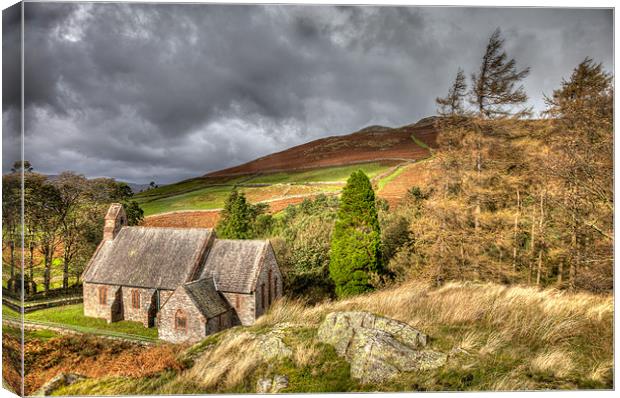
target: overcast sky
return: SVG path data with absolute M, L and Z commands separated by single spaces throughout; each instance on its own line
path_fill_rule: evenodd
M 90 177 L 106 176 L 128 181 L 167 183 L 227 167 L 321 137 L 349 133 L 369 125 L 401 126 L 435 113 L 434 98 L 445 94 L 460 65 L 469 75 L 476 70 L 490 33 L 497 27 L 502 29 L 508 55 L 516 59 L 518 68 L 531 66 L 531 74 L 524 83 L 534 109 L 543 110 L 542 93 L 550 94 L 581 60 L 589 56 L 612 71 L 613 16 L 611 10 L 292 6 L 248 6 L 165 4 L 96 4 L 25 3 L 25 110 L 26 156 L 40 172 L 53 174 L 70 169 Z M 13 163 L 19 104 L 19 65 L 8 61 L 17 54 L 19 15 L 3 14 L 3 132 L 3 173 Z

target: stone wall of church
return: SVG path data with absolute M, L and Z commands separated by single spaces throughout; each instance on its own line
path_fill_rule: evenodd
M 253 293 L 248 294 L 225 292 L 221 292 L 228 302 L 235 310 L 235 315 L 232 320 L 233 325 L 240 325 L 248 326 L 253 324 L 255 320 L 255 297 Z
M 205 337 L 207 331 L 206 324 L 206 320 L 202 314 L 195 306 L 193 302 L 183 288 L 178 288 L 165 303 L 161 309 L 158 316 L 158 334 L 160 339 L 174 343 L 191 342 L 195 342 L 199 341 Z M 185 327 L 179 325 L 178 318 L 185 318 Z
M 85 283 L 83 285 L 84 315 L 86 316 L 104 319 L 108 322 L 118 321 L 123 319 L 123 314 L 121 290 L 119 286 L 101 284 Z
M 154 319 L 157 311 L 156 294 L 156 290 L 154 289 L 123 287 L 122 290 L 122 297 L 123 315 L 125 320 L 140 322 L 146 327 L 154 326 Z
M 263 266 L 258 276 L 254 293 L 255 301 L 255 319 L 259 317 L 265 313 L 273 302 L 282 296 L 282 276 L 279 270 L 275 256 L 275 255 L 270 245 L 265 255 Z

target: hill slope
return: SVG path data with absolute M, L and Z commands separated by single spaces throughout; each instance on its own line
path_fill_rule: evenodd
M 574 389 L 613 388 L 613 295 L 602 296 L 585 293 L 570 293 L 517 286 L 509 287 L 494 284 L 464 283 L 450 283 L 438 289 L 414 282 L 398 287 L 312 307 L 296 301 L 281 300 L 252 327 L 236 327 L 212 336 L 185 351 L 179 358 L 184 369 L 174 368 L 145 377 L 141 375 L 134 376 L 108 370 L 105 375 L 93 374 L 93 378 L 54 392 L 61 395 L 109 395 L 255 392 L 260 378 L 287 377 L 288 385 L 282 392 L 411 391 L 447 391 Z M 403 372 L 396 378 L 384 383 L 362 384 L 352 378 L 349 364 L 317 336 L 317 329 L 330 311 L 367 311 L 404 322 L 428 335 L 430 348 L 448 354 L 448 362 L 435 370 Z M 281 356 L 267 358 L 271 351 L 260 350 L 262 340 L 275 335 L 280 336 L 283 343 L 273 347 Z
M 336 136 L 319 139 L 236 166 L 207 174 L 207 176 L 231 176 L 282 171 L 286 171 L 324 167 L 337 166 L 381 160 L 419 160 L 427 157 L 431 154 L 426 146 L 435 146 L 436 132 L 430 119 L 424 119 L 418 123 L 397 128 L 391 128 L 379 126 L 371 126 L 349 135 Z M 425 144 L 420 146 L 412 136 Z
M 360 168 L 380 186 L 382 180 L 391 181 L 404 165 L 430 157 L 431 149 L 436 145 L 436 132 L 433 118 L 426 118 L 417 123 L 397 128 L 371 126 L 349 135 L 330 137 L 317 140 L 257 159 L 244 164 L 140 193 L 136 197 L 148 216 L 158 216 L 157 221 L 147 217 L 146 225 L 161 226 L 197 226 L 210 227 L 217 218 L 215 214 L 205 214 L 203 218 L 198 212 L 216 212 L 222 207 L 229 192 L 235 187 L 245 192 L 250 202 L 266 202 L 275 213 L 290 204 L 299 203 L 304 198 L 322 194 L 338 194 L 350 174 Z M 397 199 L 393 191 L 389 197 L 395 204 Z M 191 215 L 177 212 L 195 211 Z M 202 219 L 197 224 L 197 217 Z

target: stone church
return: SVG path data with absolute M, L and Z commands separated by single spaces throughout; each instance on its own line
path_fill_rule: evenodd
M 112 204 L 105 217 L 104 236 L 83 274 L 84 315 L 113 322 L 123 320 L 139 321 L 146 327 L 157 327 L 160 339 L 172 342 L 195 342 L 210 334 L 235 325 L 250 325 L 269 308 L 272 302 L 282 296 L 282 277 L 272 248 L 268 240 L 231 240 L 217 239 L 213 230 L 200 228 L 163 228 L 127 226 L 127 218 L 121 204 Z

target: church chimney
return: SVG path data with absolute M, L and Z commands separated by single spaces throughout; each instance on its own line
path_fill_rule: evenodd
M 105 217 L 104 226 L 103 241 L 113 240 L 118 233 L 122 227 L 127 225 L 127 217 L 122 204 L 118 203 L 112 203 Z

